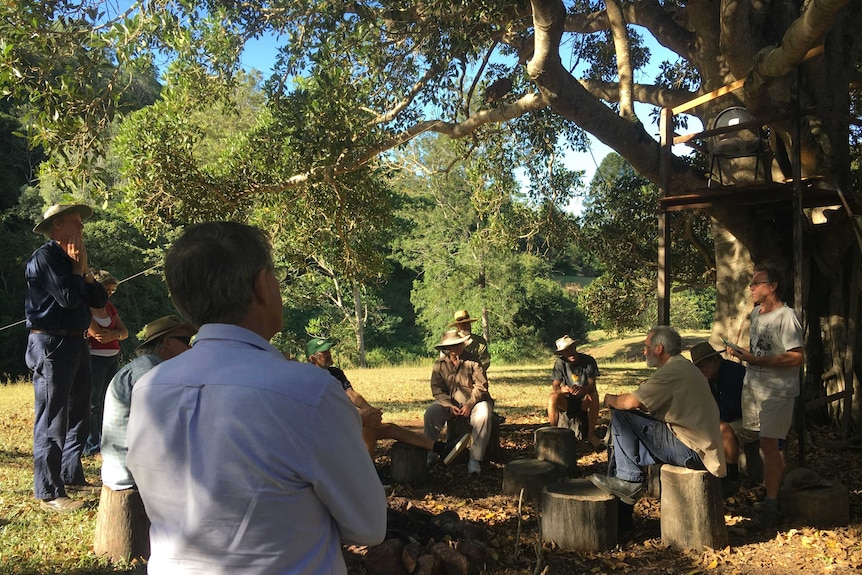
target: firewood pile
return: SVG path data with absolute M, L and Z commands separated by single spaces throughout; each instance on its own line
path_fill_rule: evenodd
M 367 548 L 347 548 L 344 555 L 350 572 L 355 572 L 349 567 L 361 564 L 370 575 L 467 575 L 480 572 L 484 568 L 488 554 L 487 544 L 488 534 L 484 527 L 461 519 L 454 510 L 437 514 L 415 507 L 407 498 L 390 498 L 387 513 L 387 538 L 379 545 Z

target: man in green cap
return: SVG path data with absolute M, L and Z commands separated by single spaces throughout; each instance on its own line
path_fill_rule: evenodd
M 471 434 L 465 434 L 456 440 L 446 442 L 434 441 L 397 425 L 389 423 L 382 423 L 382 410 L 372 406 L 354 389 L 342 370 L 334 366 L 330 350 L 335 344 L 330 340 L 322 338 L 313 338 L 306 344 L 306 354 L 310 363 L 327 370 L 342 386 L 351 401 L 360 411 L 363 439 L 373 460 L 376 450 L 376 441 L 383 439 L 391 439 L 426 450 L 439 456 L 447 466 L 464 450 L 470 446 Z

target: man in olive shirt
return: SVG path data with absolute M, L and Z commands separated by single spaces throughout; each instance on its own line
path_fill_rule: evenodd
M 692 469 L 705 469 L 717 477 L 724 477 L 726 467 L 719 422 L 719 411 L 710 391 L 708 382 L 699 369 L 681 355 L 681 338 L 677 332 L 668 326 L 658 326 L 651 329 L 644 343 L 644 353 L 648 367 L 657 367 L 656 372 L 633 392 L 617 395 L 607 394 L 603 402 L 613 409 L 610 428 L 613 440 L 613 448 L 609 461 L 608 475 L 592 474 L 589 479 L 603 491 L 618 496 L 624 503 L 633 504 L 644 490 L 645 470 L 650 464 L 665 463 Z

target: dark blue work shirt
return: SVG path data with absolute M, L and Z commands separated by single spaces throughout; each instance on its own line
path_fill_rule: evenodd
M 27 263 L 25 275 L 28 288 L 25 301 L 26 328 L 50 330 L 84 331 L 89 327 L 91 319 L 90 307 L 101 308 L 107 303 L 108 297 L 104 288 L 97 282 L 87 283 L 83 276 L 72 273 L 73 261 L 57 242 L 51 240 L 34 251 Z
M 741 394 L 745 375 L 745 367 L 738 363 L 722 359 L 716 379 L 709 382 L 712 393 L 718 405 L 720 414 L 720 420 L 726 422 L 734 421 L 742 418 Z

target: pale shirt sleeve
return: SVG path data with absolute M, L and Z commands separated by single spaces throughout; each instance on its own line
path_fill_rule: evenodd
M 385 537 L 387 504 L 384 490 L 362 438 L 360 415 L 342 389 L 333 383 L 326 391 L 321 401 L 319 412 L 324 420 L 317 426 L 318 432 L 314 434 L 314 445 L 310 446 L 310 452 L 315 453 L 313 486 L 319 499 L 327 508 L 336 523 L 343 544 L 372 545 L 380 543 Z

